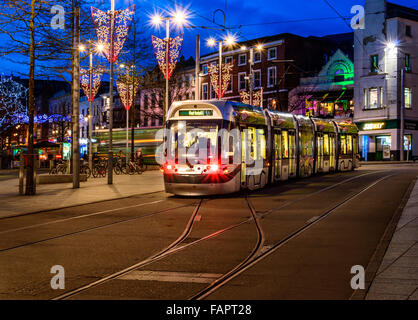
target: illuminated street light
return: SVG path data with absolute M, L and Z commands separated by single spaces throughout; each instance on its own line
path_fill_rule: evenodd
M 159 27 L 164 20 L 166 23 L 166 40 L 165 38 L 166 43 L 165 62 L 165 78 L 166 82 L 165 99 L 165 106 L 164 117 L 168 110 L 169 98 L 169 80 L 170 74 L 169 70 L 170 66 L 169 60 L 170 42 L 170 20 L 173 20 L 175 25 L 180 28 L 188 24 L 188 16 L 185 11 L 183 11 L 178 9 L 173 12 L 169 12 L 168 16 L 163 16 L 157 13 L 151 17 L 151 24 L 155 27 Z

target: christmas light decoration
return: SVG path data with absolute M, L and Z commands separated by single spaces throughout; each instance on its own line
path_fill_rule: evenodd
M 258 90 L 260 91 L 253 92 L 253 100 L 252 104 L 255 106 L 262 106 L 262 102 L 263 92 L 262 90 Z M 240 99 L 242 103 L 246 104 L 250 104 L 250 95 L 249 93 L 245 91 L 241 91 L 240 94 Z
M 87 70 L 80 68 L 81 80 L 81 86 L 89 102 L 92 102 L 94 99 L 99 90 L 101 82 L 102 75 L 101 71 L 92 72 L 92 84 L 90 87 L 90 74 L 89 70 Z
M 125 81 L 121 79 L 116 81 L 117 85 L 117 89 L 119 93 L 122 102 L 126 110 L 129 110 L 135 100 L 135 96 L 137 91 L 139 87 L 139 80 L 135 79 L 132 84 L 132 80 L 130 81 Z M 133 93 L 133 98 L 132 95 L 132 91 Z
M 218 65 L 210 64 L 208 66 L 208 72 L 210 76 L 210 80 L 213 87 L 218 97 L 218 99 L 221 99 L 224 95 L 229 85 L 231 78 L 231 72 L 233 68 L 233 64 L 231 63 L 227 63 L 222 65 L 221 81 L 221 85 L 220 86 L 219 75 L 219 69 Z
M 135 12 L 135 4 L 126 9 L 117 11 L 114 12 L 114 47 L 112 60 L 115 62 L 119 55 L 128 36 L 130 28 Z M 111 62 L 111 55 L 110 51 L 111 37 L 110 31 L 111 27 L 111 11 L 105 12 L 91 6 L 92 17 L 98 40 L 104 47 L 104 54 L 108 61 Z
M 152 36 L 152 42 L 154 50 L 155 56 L 161 71 L 166 79 L 170 79 L 173 72 L 179 59 L 183 41 L 183 33 L 178 36 L 174 38 L 169 38 L 169 43 L 168 54 L 167 51 L 167 40 L 158 38 L 159 37 Z M 168 62 L 168 71 L 167 68 L 167 60 Z
M 22 85 L 15 81 L 10 77 L 1 76 L 0 79 L 0 129 L 4 130 L 11 126 L 13 126 L 21 113 L 27 116 L 27 109 L 25 105 L 27 94 L 28 89 Z

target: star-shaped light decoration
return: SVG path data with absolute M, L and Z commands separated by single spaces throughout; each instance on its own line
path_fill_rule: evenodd
M 86 96 L 88 101 L 91 102 L 93 101 L 99 90 L 101 82 L 102 74 L 102 72 L 98 71 L 92 73 L 92 85 L 90 88 L 90 77 L 89 70 L 87 70 L 80 68 L 81 80 L 81 86 Z
M 221 84 L 220 86 L 219 75 L 219 69 L 218 65 L 209 64 L 208 67 L 208 72 L 210 76 L 210 80 L 213 87 L 218 97 L 218 99 L 221 99 L 224 95 L 229 85 L 231 78 L 231 72 L 233 68 L 233 64 L 231 63 L 227 63 L 222 65 Z
M 168 60 L 166 56 L 167 54 L 167 40 L 158 38 L 159 37 L 152 36 L 152 42 L 154 50 L 155 56 L 161 71 L 163 74 L 165 79 L 170 79 L 173 72 L 180 57 L 181 47 L 182 49 L 183 38 L 184 34 L 183 33 L 178 36 L 174 38 L 169 38 L 168 56 Z M 168 71 L 167 68 L 167 60 L 168 62 Z
M 115 11 L 114 14 L 114 47 L 112 60 L 115 62 L 119 55 L 128 36 L 130 28 L 135 12 L 135 4 L 123 10 Z M 111 44 L 111 11 L 105 12 L 93 7 L 91 7 L 93 21 L 99 43 L 104 44 L 104 54 L 108 61 L 111 62 L 110 42 Z

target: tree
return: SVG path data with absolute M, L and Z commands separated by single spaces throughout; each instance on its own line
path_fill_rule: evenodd
M 33 155 L 35 100 L 35 73 L 37 64 L 41 62 L 46 62 L 39 65 L 50 70 L 55 67 L 54 60 L 61 60 L 65 57 L 71 57 L 73 61 L 72 42 L 73 35 L 72 28 L 63 33 L 56 32 L 51 26 L 51 8 L 56 5 L 56 1 L 50 0 L 4 0 L 0 5 L 0 34 L 1 38 L 0 55 L 12 61 L 24 62 L 29 66 L 28 75 L 29 80 L 28 91 L 28 115 L 29 119 L 28 130 L 28 154 Z M 32 195 L 36 192 L 33 178 L 34 166 L 33 158 L 29 156 L 28 167 L 27 165 L 26 195 Z M 66 11 L 71 18 L 73 15 L 74 1 L 70 0 L 64 0 L 59 3 Z M 70 22 L 71 26 L 73 19 L 68 19 Z M 19 58 L 23 60 L 18 61 Z

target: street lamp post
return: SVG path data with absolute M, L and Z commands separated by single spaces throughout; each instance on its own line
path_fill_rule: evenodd
M 213 38 L 209 38 L 207 41 L 207 45 L 211 47 L 214 47 L 218 42 L 218 52 L 219 56 L 218 61 L 219 59 L 218 65 L 219 63 L 218 70 L 219 75 L 218 77 L 219 87 L 218 92 L 219 90 L 218 98 L 221 99 L 221 95 L 220 93 L 222 89 L 222 64 L 223 46 L 224 44 L 229 46 L 233 46 L 236 42 L 236 38 L 231 35 L 228 35 L 225 39 L 217 40 Z
M 113 184 L 113 137 L 112 133 L 113 129 L 113 67 L 114 45 L 114 25 L 115 9 L 115 5 L 114 0 L 111 0 L 111 7 L 110 32 L 110 72 L 109 95 L 109 139 L 108 162 L 108 184 Z
M 170 55 L 170 20 L 174 20 L 174 22 L 178 27 L 182 27 L 183 25 L 187 24 L 187 18 L 185 12 L 179 11 L 170 13 L 168 16 L 163 17 L 158 14 L 153 15 L 151 23 L 155 26 L 159 26 L 165 20 L 166 36 L 165 40 L 166 45 L 165 50 L 165 104 L 163 112 L 163 119 L 165 122 L 166 113 L 168 112 L 169 104 L 169 81 L 170 63 L 169 59 Z

